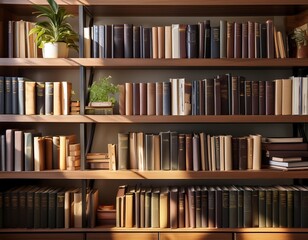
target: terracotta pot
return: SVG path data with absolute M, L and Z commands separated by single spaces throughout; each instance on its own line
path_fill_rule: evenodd
M 62 42 L 57 42 L 59 43 L 45 43 L 43 49 L 43 57 L 46 58 L 67 58 L 68 56 L 68 48 L 66 43 Z
M 297 51 L 296 56 L 298 58 L 308 58 L 308 44 L 305 46 L 297 47 Z

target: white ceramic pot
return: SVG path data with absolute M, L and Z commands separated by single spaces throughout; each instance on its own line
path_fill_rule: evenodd
M 68 56 L 68 48 L 66 43 L 62 42 L 58 42 L 56 43 L 45 43 L 43 49 L 42 48 L 43 57 L 46 58 L 67 58 Z

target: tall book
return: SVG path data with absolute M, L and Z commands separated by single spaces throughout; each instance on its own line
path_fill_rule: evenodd
M 235 22 L 234 25 L 234 58 L 241 58 L 242 56 L 242 24 L 237 22 Z
M 142 39 L 141 43 L 142 47 L 142 57 L 145 58 L 151 58 L 152 56 L 152 50 L 151 46 L 152 38 L 152 28 L 150 27 L 143 27 L 142 30 Z
M 273 21 L 271 20 L 267 20 L 266 23 L 267 30 L 266 34 L 267 40 L 267 58 L 274 58 L 274 40 L 274 28 Z
M 133 25 L 131 24 L 124 24 L 124 57 L 127 58 L 132 58 L 133 56 Z
M 243 22 L 242 25 L 242 58 L 248 58 L 248 22 Z
M 132 109 L 133 107 L 133 115 L 140 115 L 140 84 L 138 83 L 132 83 L 133 85 L 132 84 L 133 96 L 133 101 L 132 105 L 133 103 Z
M 45 170 L 45 139 L 42 137 L 35 136 L 33 142 L 34 140 L 33 148 L 34 146 L 34 171 L 41 171 Z
M 198 36 L 199 34 L 198 39 L 198 58 L 204 58 L 204 50 L 205 44 L 204 46 L 205 36 L 205 23 L 203 22 L 198 22 Z
M 254 22 L 254 31 L 255 47 L 255 58 L 260 58 L 260 50 L 261 52 L 260 45 L 260 23 L 256 22 Z
M 113 40 L 112 57 L 115 58 L 123 58 L 124 56 L 124 24 L 115 24 L 113 25 L 112 26 L 112 34 Z
M 147 85 L 147 115 L 155 115 L 156 113 L 156 86 L 154 82 L 148 82 Z
M 227 21 L 225 20 L 220 20 L 219 31 L 220 29 L 220 35 L 219 33 L 220 41 L 220 58 L 226 58 L 227 56 Z
M 70 113 L 71 97 L 72 87 L 72 83 L 70 82 L 64 81 L 62 82 L 61 83 L 61 90 L 62 102 L 61 100 L 62 114 L 65 115 L 69 115 Z
M 266 23 L 261 23 L 260 26 L 260 58 L 267 58 L 267 27 Z
M 45 113 L 45 83 L 43 82 L 36 82 L 36 114 L 40 115 L 44 115 Z
M 156 82 L 155 85 L 155 101 L 156 99 L 155 107 L 156 105 L 155 115 L 163 115 L 163 83 L 161 82 Z
M 24 171 L 24 132 L 20 130 L 16 130 L 14 133 L 14 171 Z
M 5 137 L 6 141 L 5 145 L 6 147 L 6 171 L 14 171 L 14 145 L 15 141 L 14 139 L 15 133 L 14 135 L 15 130 L 13 129 L 7 129 L 5 133 Z
M 53 115 L 61 115 L 62 113 L 62 97 L 61 82 L 54 82 L 53 85 L 53 92 L 54 90 L 53 97 Z
M 210 20 L 205 20 L 204 25 L 204 36 L 205 34 L 204 39 L 204 56 L 202 57 L 207 58 L 211 58 L 211 31 Z
M 147 115 L 147 83 L 139 83 L 140 91 L 140 115 Z M 127 106 L 129 106 L 129 103 L 127 103 Z M 126 115 L 130 115 L 128 114 L 126 113 Z M 126 104 L 126 99 L 125 102 Z M 129 101 L 129 98 L 128 99 Z
M 4 89 L 5 89 L 4 95 L 5 97 L 4 101 L 5 105 L 5 114 L 12 114 L 12 77 L 5 77 Z
M 153 59 L 157 59 L 158 57 L 158 28 L 155 26 L 153 26 L 152 29 L 152 38 L 151 43 L 152 41 L 152 47 L 151 45 L 152 49 Z
M 282 79 L 282 103 L 281 101 L 282 107 L 281 105 L 282 111 L 282 115 L 291 115 L 292 113 L 292 80 L 290 79 Z
M 163 26 L 158 26 L 158 58 L 161 59 L 165 58 L 165 27 Z
M 134 24 L 133 29 L 133 58 L 140 58 L 140 26 L 135 26 Z
M 25 113 L 25 82 L 23 77 L 19 77 L 17 78 L 18 84 L 18 111 L 19 115 L 24 115 Z M 1 78 L 0 80 L 0 91 L 1 91 Z M 1 92 L 0 92 L 0 96 L 1 96 Z
M 248 58 L 255 58 L 255 33 L 254 22 L 250 21 L 248 21 Z
M 154 170 L 154 135 L 152 134 L 145 134 L 145 170 Z
M 263 80 L 259 81 L 259 115 L 265 115 L 265 108 L 266 110 L 265 103 L 265 81 L 261 81 Z
M 220 58 L 220 28 L 218 27 L 212 27 L 211 30 L 211 58 Z
M 172 58 L 180 58 L 180 41 L 179 26 L 181 25 L 177 24 L 172 24 L 172 35 L 171 39 L 172 47 Z
M 135 132 L 130 132 L 129 135 L 129 169 L 138 169 L 138 164 L 137 159 L 138 161 L 137 154 L 137 133 Z
M 187 53 L 187 58 L 196 58 L 199 56 L 198 49 L 198 25 L 194 24 L 188 24 L 187 26 L 186 37 L 187 41 L 186 45 Z
M 165 57 L 166 59 L 171 58 L 172 58 L 172 26 L 165 26 Z
M 138 132 L 137 135 L 136 146 L 137 144 L 137 155 L 136 153 L 138 168 L 140 170 L 145 170 L 145 165 L 144 148 L 144 133 L 142 132 Z
M 127 170 L 128 168 L 128 156 L 129 158 L 128 151 L 129 147 L 128 149 L 129 138 L 128 134 L 124 133 L 118 133 L 118 158 L 117 169 L 120 170 Z
M 170 148 L 169 146 L 170 152 L 170 160 L 171 170 L 178 170 L 178 133 L 176 132 L 170 132 L 169 138 L 170 144 Z
M 4 114 L 5 112 L 5 78 L 2 76 L 0 76 L 0 114 Z
M 99 33 L 98 42 L 99 47 L 98 51 L 99 55 L 98 53 L 99 58 L 105 58 L 105 29 L 104 25 L 99 25 L 98 28 L 98 35 Z
M 179 27 L 179 40 L 180 54 L 180 58 L 187 58 L 188 56 L 187 41 L 188 43 L 187 32 L 187 25 L 185 24 L 180 24 Z
M 133 113 L 133 84 L 131 83 L 125 83 L 125 114 L 128 115 L 132 115 Z
M 234 30 L 235 24 L 234 22 L 229 22 L 228 20 L 227 25 L 227 53 L 226 57 L 229 58 L 234 58 L 235 48 L 235 34 Z M 239 30 L 237 28 L 237 30 L 239 34 Z M 237 42 L 239 39 L 238 37 Z M 238 42 L 237 43 L 238 45 Z
M 53 115 L 53 98 L 54 92 L 53 88 L 54 84 L 53 82 L 45 82 L 45 95 L 44 93 L 45 99 L 45 115 Z
M 12 93 L 12 114 L 18 114 L 18 84 L 17 77 L 12 77 L 12 91 L 11 89 Z
M 251 88 L 252 92 L 252 102 L 251 100 L 252 108 L 252 115 L 259 115 L 259 81 L 252 81 L 252 83 L 250 84 L 252 84 Z
M 170 136 L 169 132 L 161 132 L 159 133 L 160 137 L 160 141 L 161 157 L 161 170 L 170 170 L 171 166 L 170 157 Z
M 204 81 L 205 93 L 205 105 L 204 103 L 205 109 L 205 115 L 214 115 L 214 79 L 212 78 L 208 78 L 203 80 Z
M 275 82 L 275 97 L 274 101 L 275 103 L 275 107 L 274 111 L 275 115 L 282 115 L 282 79 L 278 79 L 274 80 Z
M 273 81 L 266 81 L 265 84 L 265 111 L 266 115 L 274 115 L 275 113 L 275 82 Z
M 105 53 L 104 54 L 105 58 L 112 58 L 113 44 L 113 35 L 112 26 L 110 25 L 104 25 L 104 31 L 105 35 L 104 44 Z

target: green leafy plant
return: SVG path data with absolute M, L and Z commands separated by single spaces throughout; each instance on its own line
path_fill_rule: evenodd
M 36 34 L 35 40 L 39 48 L 43 48 L 44 44 L 49 42 L 53 43 L 58 42 L 63 42 L 67 43 L 68 47 L 74 49 L 78 52 L 78 44 L 77 46 L 78 39 L 78 35 L 73 29 L 71 25 L 67 21 L 68 17 L 69 18 L 74 16 L 72 14 L 68 14 L 65 8 L 61 7 L 53 0 L 47 0 L 50 6 L 45 6 L 33 5 L 38 11 L 34 12 L 34 14 L 37 14 L 37 18 L 46 18 L 42 21 L 36 22 L 34 28 L 28 34 Z
M 114 84 L 110 82 L 111 76 L 107 76 L 109 77 L 103 77 L 101 78 L 97 81 L 93 82 L 93 83 L 89 89 L 89 98 L 90 102 L 112 102 L 113 105 L 116 102 L 115 95 L 115 94 L 120 91 L 118 85 L 114 85 Z
M 297 47 L 297 48 L 301 48 L 301 46 L 305 46 L 307 45 L 308 37 L 308 33 L 304 30 L 300 28 L 295 28 L 291 37 L 291 38 L 295 40 Z

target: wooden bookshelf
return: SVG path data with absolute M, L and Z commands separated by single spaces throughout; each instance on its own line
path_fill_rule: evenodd
M 77 68 L 81 66 L 72 59 L 56 58 L 58 59 L 52 58 L 48 59 L 44 58 L 0 58 L 0 66 L 5 67 L 36 67 L 34 68 L 46 67 L 51 68 L 49 67 L 66 68 L 74 68 L 79 69 Z
M 94 122 L 90 119 L 82 115 L 15 115 L 3 114 L 5 115 L 0 115 L 0 122 L 7 122 L 26 123 L 87 123 Z

